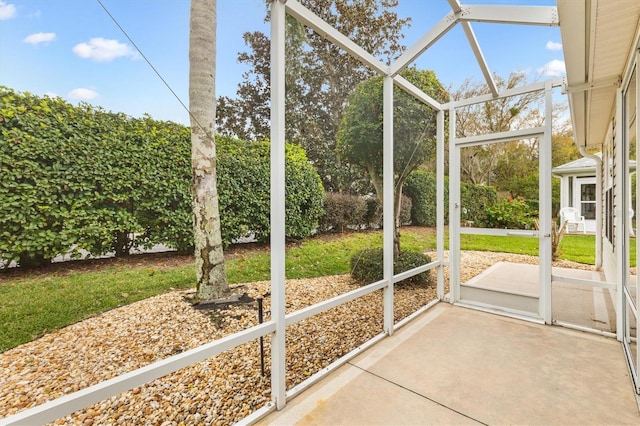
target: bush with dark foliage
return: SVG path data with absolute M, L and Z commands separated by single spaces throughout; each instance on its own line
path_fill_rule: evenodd
M 383 248 L 375 248 L 373 249 L 364 249 L 354 254 L 351 258 L 351 277 L 359 282 L 367 284 L 383 279 Z M 427 255 L 420 252 L 410 251 L 401 251 L 394 263 L 394 273 L 397 274 L 423 265 L 431 262 L 431 258 Z M 430 271 L 426 271 L 400 282 L 425 285 L 433 285 L 433 280 Z

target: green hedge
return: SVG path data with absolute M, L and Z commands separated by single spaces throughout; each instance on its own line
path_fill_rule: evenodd
M 495 188 L 491 186 L 477 185 L 462 182 L 461 187 L 461 199 L 462 207 L 461 218 L 462 222 L 473 222 L 473 226 L 480 227 L 489 227 L 487 214 L 488 208 L 497 202 L 497 192 Z
M 419 170 L 414 170 L 408 177 L 404 187 L 404 191 L 407 196 L 411 198 L 412 202 L 411 218 L 413 224 L 420 226 L 436 226 L 436 176 L 432 173 Z M 445 178 L 445 222 L 448 222 L 448 178 Z
M 381 228 L 383 224 L 382 206 L 376 197 L 366 197 L 355 195 L 340 193 L 326 193 L 326 198 L 324 208 L 324 213 L 320 220 L 320 226 L 319 231 L 324 232 L 338 231 L 343 232 L 347 227 L 351 227 L 352 229 Z M 412 201 L 409 197 L 402 195 L 399 219 L 401 225 L 406 225 L 411 223 L 411 213 Z
M 534 219 L 538 216 L 538 212 L 534 209 L 522 198 L 513 199 L 507 198 L 495 203 L 487 208 L 487 221 L 484 226 L 490 228 L 517 229 L 534 229 Z
M 227 137 L 217 137 L 218 169 L 218 184 L 223 243 L 228 246 L 236 238 L 252 235 L 260 241 L 266 241 L 270 235 L 270 145 L 269 141 L 259 142 L 248 142 Z M 324 192 L 318 173 L 308 161 L 303 149 L 295 145 L 287 144 L 285 173 L 286 187 L 286 234 L 288 238 L 300 239 L 310 235 L 319 225 L 319 219 L 323 213 Z
M 436 226 L 436 178 L 434 173 L 417 170 L 410 174 L 405 185 L 404 191 L 412 200 L 411 220 L 413 224 L 421 226 Z M 475 185 L 462 182 L 461 187 L 461 200 L 463 209 L 461 215 L 461 221 L 473 221 L 474 226 L 488 226 L 487 208 L 497 203 L 497 193 L 495 188 L 489 186 Z M 448 223 L 449 177 L 445 177 L 444 187 L 445 197 L 445 223 Z
M 191 251 L 192 243 L 190 132 L 187 127 L 174 123 L 153 120 L 149 117 L 132 118 L 83 104 L 75 107 L 59 98 L 39 97 L 0 86 L 0 217 L 4 218 L 0 232 L 0 259 L 17 261 L 21 266 L 42 264 L 74 247 L 72 255 L 79 256 L 79 248 L 96 255 L 112 252 L 125 256 L 133 245 L 153 246 L 160 243 L 183 251 Z M 253 144 L 219 137 L 218 180 L 224 244 L 254 231 L 261 240 L 269 236 L 269 142 Z M 310 234 L 322 212 L 323 193 L 319 177 L 300 148 L 289 145 L 287 149 L 287 234 L 293 238 L 301 238 Z

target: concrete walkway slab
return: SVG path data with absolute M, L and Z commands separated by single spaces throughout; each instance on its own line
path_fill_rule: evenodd
M 616 332 L 615 297 L 615 291 L 604 288 L 573 284 L 559 280 L 552 283 L 552 314 L 554 319 L 562 322 L 612 333 Z M 500 291 L 507 291 L 539 297 L 539 265 L 523 264 L 508 262 L 498 262 L 470 280 L 465 285 Z M 604 275 L 598 271 L 553 267 L 552 272 L 554 276 L 605 282 Z
M 640 424 L 640 415 L 620 344 L 615 340 L 562 328 L 541 325 L 440 303 L 389 338 L 385 339 L 291 401 L 282 411 L 274 413 L 262 420 L 260 424 L 470 424 Z

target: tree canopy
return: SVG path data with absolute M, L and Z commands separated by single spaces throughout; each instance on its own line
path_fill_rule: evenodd
M 383 77 L 379 76 L 360 83 L 350 97 L 337 136 L 338 151 L 342 159 L 352 164 L 360 166 L 369 173 L 377 193 L 381 196 L 383 144 Z M 394 92 L 394 172 L 397 184 L 405 179 L 408 174 L 427 159 L 435 154 L 436 118 L 436 111 L 423 104 L 402 90 L 395 87 Z M 416 70 L 412 68 L 403 71 L 402 76 L 429 95 L 440 102 L 446 102 L 448 95 L 433 71 Z
M 382 168 L 383 164 L 383 77 L 378 75 L 359 84 L 351 95 L 337 135 L 337 149 L 342 160 L 360 167 L 367 172 L 376 191 L 379 200 L 383 200 Z M 403 183 L 411 172 L 429 158 L 434 156 L 436 151 L 436 111 L 416 99 L 399 88 L 394 88 L 394 170 L 395 198 L 394 202 L 396 215 L 399 211 Z M 440 102 L 447 102 L 448 94 L 433 71 L 410 68 L 402 72 L 403 77 L 430 96 Z
M 374 72 L 344 51 L 308 28 L 303 29 L 289 22 L 287 26 L 286 75 L 286 140 L 304 147 L 312 164 L 317 168 L 326 190 L 346 189 L 353 179 L 349 174 L 349 168 L 341 163 L 335 153 L 335 142 L 346 100 L 356 84 L 373 76 Z M 225 97 L 219 98 L 218 113 L 218 132 L 248 140 L 260 140 L 269 136 L 270 116 L 270 48 L 268 36 L 259 31 L 243 35 L 250 51 L 239 53 L 238 61 L 250 67 L 239 86 L 236 99 Z M 409 24 L 409 18 L 400 18 L 394 9 L 398 5 L 398 0 L 364 0 L 356 2 L 349 0 L 301 0 L 302 4 L 373 55 L 387 64 L 403 52 L 404 47 L 400 42 L 402 29 Z

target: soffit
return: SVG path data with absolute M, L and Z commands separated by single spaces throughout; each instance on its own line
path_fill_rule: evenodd
M 596 146 L 603 143 L 607 133 L 608 125 L 615 111 L 615 98 L 617 87 L 623 76 L 636 40 L 640 15 L 640 2 L 636 0 L 596 1 L 558 0 L 558 9 L 567 73 L 567 87 L 576 143 L 582 146 Z

